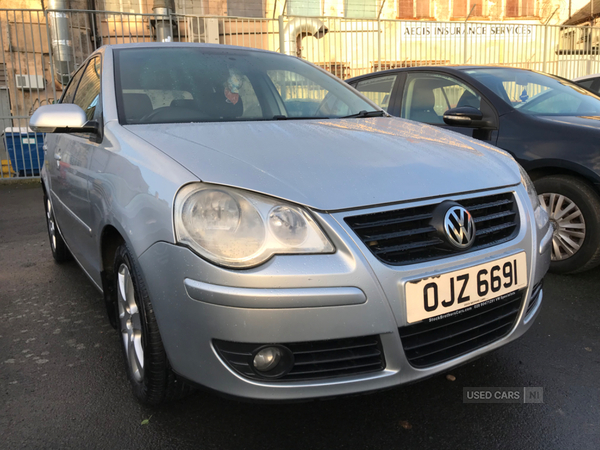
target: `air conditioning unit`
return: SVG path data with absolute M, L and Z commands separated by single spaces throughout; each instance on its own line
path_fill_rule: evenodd
M 15 79 L 16 87 L 22 89 L 45 89 L 45 81 L 43 75 L 30 75 L 16 74 Z

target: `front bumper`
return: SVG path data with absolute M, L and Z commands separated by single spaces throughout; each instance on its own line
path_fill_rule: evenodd
M 529 199 L 523 189 L 515 189 L 522 225 L 518 235 L 511 241 L 491 248 L 427 263 L 398 267 L 381 264 L 344 225 L 343 214 L 314 214 L 337 248 L 335 255 L 288 255 L 275 257 L 260 267 L 247 270 L 231 270 L 214 266 L 186 248 L 166 243 L 156 243 L 140 256 L 139 261 L 151 298 L 165 348 L 173 369 L 184 378 L 229 395 L 263 400 L 285 400 L 335 396 L 382 389 L 414 381 L 444 371 L 497 348 L 519 337 L 530 327 L 539 311 L 542 293 L 535 298 L 536 304 L 529 303 L 533 286 L 541 281 L 549 266 L 549 248 L 541 249 L 540 245 L 547 230 L 538 233 L 532 211 L 524 206 Z M 529 280 L 515 325 L 508 334 L 493 343 L 448 361 L 426 368 L 414 368 L 407 360 L 398 329 L 407 324 L 403 284 L 408 280 L 465 268 L 522 251 L 527 254 Z M 227 365 L 214 346 L 215 340 L 231 342 L 277 344 L 333 340 L 378 335 L 385 358 L 385 369 L 374 372 L 302 381 L 265 381 L 245 377 Z

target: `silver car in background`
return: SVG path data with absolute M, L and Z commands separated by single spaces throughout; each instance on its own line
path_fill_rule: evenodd
M 47 153 L 42 175 L 49 235 L 54 258 L 60 263 L 73 256 L 104 296 L 109 318 L 120 334 L 133 392 L 142 402 L 155 404 L 180 397 L 194 384 L 243 398 L 283 400 L 315 398 L 377 390 L 414 381 L 448 369 L 497 348 L 522 335 L 533 323 L 542 302 L 542 279 L 549 267 L 552 230 L 529 178 L 506 152 L 461 135 L 390 116 L 338 79 L 300 59 L 264 51 L 224 46 L 164 43 L 106 46 L 93 53 L 74 75 L 59 104 L 40 107 L 31 118 L 30 128 L 46 133 Z

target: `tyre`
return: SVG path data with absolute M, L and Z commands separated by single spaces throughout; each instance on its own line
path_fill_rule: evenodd
M 536 179 L 534 183 L 542 206 L 547 211 L 554 230 L 552 241 L 552 258 L 550 268 L 551 272 L 564 274 L 584 271 L 592 268 L 600 264 L 600 199 L 598 195 L 587 183 L 573 176 L 559 175 L 555 175 Z
M 134 394 L 139 401 L 145 404 L 154 405 L 180 398 L 189 392 L 189 387 L 177 378 L 171 369 L 162 342 L 158 327 L 147 291 L 136 262 L 126 245 L 122 244 L 116 251 L 114 266 L 114 290 L 116 297 L 118 328 L 121 339 L 128 375 Z
M 56 263 L 63 263 L 73 258 L 63 239 L 58 229 L 55 218 L 51 202 L 46 193 L 44 193 L 44 203 L 46 215 L 47 228 L 52 254 Z

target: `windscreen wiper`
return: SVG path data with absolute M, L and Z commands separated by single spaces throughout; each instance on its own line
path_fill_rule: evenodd
M 361 111 L 355 114 L 344 116 L 340 118 L 359 118 L 376 117 L 387 116 L 387 112 L 380 110 L 375 110 L 371 111 L 361 110 Z
M 292 116 L 278 115 L 274 115 L 271 120 L 306 120 L 325 119 L 329 119 L 329 117 L 323 116 Z

